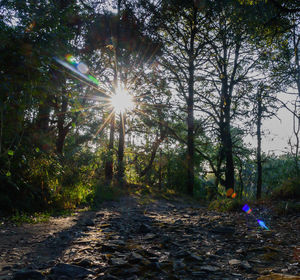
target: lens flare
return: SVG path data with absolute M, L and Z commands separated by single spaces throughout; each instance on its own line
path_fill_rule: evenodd
M 248 214 L 249 214 L 253 211 L 252 210 L 247 204 L 245 204 L 242 209 L 244 211 Z
M 74 65 L 75 63 L 76 65 L 76 60 L 71 54 L 67 54 L 65 57 L 68 62 Z
M 89 68 L 88 67 L 85 63 L 81 62 L 80 61 L 77 65 L 77 67 L 78 71 L 79 71 L 83 74 L 87 74 L 89 72 Z
M 132 97 L 126 90 L 118 89 L 116 92 L 116 94 L 112 96 L 110 101 L 111 105 L 117 113 L 124 113 L 133 109 L 134 105 L 134 103 Z
M 226 196 L 229 197 L 233 194 L 234 191 L 233 188 L 229 188 L 226 193 Z
M 267 229 L 265 230 L 269 230 L 269 229 L 265 224 L 263 221 L 258 219 L 257 221 L 261 227 Z
M 65 56 L 66 61 L 61 59 L 57 57 L 53 57 L 54 60 L 58 63 L 63 66 L 67 69 L 71 71 L 77 75 L 81 78 L 85 79 L 87 81 L 91 82 L 96 85 L 98 86 L 99 85 L 99 81 L 94 77 L 88 74 L 87 74 L 89 70 L 87 66 L 83 62 L 77 63 L 76 64 L 75 58 L 71 55 L 69 54 Z
M 249 214 L 253 211 L 252 210 L 247 204 L 245 204 L 242 209 L 244 211 L 248 214 Z M 264 221 L 257 219 L 257 221 L 260 226 L 261 227 L 267 230 L 269 230 L 269 228 L 265 225 Z M 252 216 L 254 216 L 253 214 L 252 212 Z

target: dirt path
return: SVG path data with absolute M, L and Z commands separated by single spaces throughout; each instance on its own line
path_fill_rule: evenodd
M 117 202 L 106 203 L 98 212 L 82 212 L 70 217 L 52 219 L 46 223 L 16 227 L 0 226 L 0 280 L 7 279 L 33 279 L 91 279 L 195 279 L 255 279 L 274 273 L 294 275 L 294 279 L 300 279 L 300 268 L 299 264 L 300 216 L 276 217 L 266 209 L 253 209 L 270 227 L 271 231 L 265 231 L 258 227 L 254 218 L 242 212 L 229 214 L 225 214 L 209 211 L 204 207 L 173 202 L 159 201 L 143 206 L 134 197 L 126 197 Z M 260 279 L 274 279 L 269 277 Z

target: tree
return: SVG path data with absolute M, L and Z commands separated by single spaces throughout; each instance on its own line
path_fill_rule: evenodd
M 132 93 L 132 88 L 138 75 L 144 71 L 143 66 L 150 64 L 159 51 L 159 44 L 153 40 L 147 32 L 147 29 L 140 16 L 140 14 L 135 12 L 136 4 L 125 1 L 118 0 L 116 3 L 117 10 L 116 14 L 106 11 L 102 14 L 94 15 L 94 19 L 89 28 L 86 39 L 88 50 L 101 50 L 101 57 L 108 55 L 109 59 L 106 67 L 112 69 L 106 78 L 105 82 L 110 90 L 111 95 L 120 94 L 124 94 L 125 89 Z M 119 114 L 119 128 L 117 156 L 117 170 L 116 177 L 119 183 L 123 185 L 124 177 L 124 157 L 125 145 L 126 123 L 126 112 L 119 112 L 113 111 L 111 117 L 109 146 L 109 155 L 106 162 L 106 178 L 111 180 L 113 172 L 113 152 L 116 114 Z
M 187 131 L 187 138 L 186 142 L 187 150 L 186 156 L 187 176 L 187 180 L 186 184 L 188 194 L 193 195 L 194 184 L 195 152 L 195 135 L 194 112 L 196 73 L 203 63 L 204 49 L 204 44 L 202 38 L 202 32 L 204 32 L 205 18 L 204 14 L 191 2 L 187 1 L 180 2 L 178 1 L 165 2 L 159 7 L 152 7 L 153 15 L 155 19 L 159 19 L 159 31 L 164 48 L 163 49 L 164 54 L 159 63 L 166 69 L 165 72 L 169 77 L 169 81 L 175 85 L 175 89 L 178 94 L 177 98 L 177 102 L 185 104 Z

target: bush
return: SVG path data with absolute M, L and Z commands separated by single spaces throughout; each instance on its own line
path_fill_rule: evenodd
M 227 198 L 223 198 L 221 199 L 214 200 L 209 204 L 209 208 L 210 210 L 214 210 L 222 212 L 234 212 L 241 211 L 242 208 L 244 204 L 241 200 Z
M 282 214 L 286 215 L 289 214 L 300 213 L 300 202 L 294 202 L 288 201 L 288 202 L 281 201 L 274 205 L 274 210 L 277 214 L 284 215 Z
M 272 198 L 278 200 L 289 200 L 287 199 L 299 200 L 300 198 L 300 176 L 299 176 L 292 178 L 288 178 L 288 179 L 284 181 L 280 187 L 275 188 L 272 194 Z
M 101 182 L 98 182 L 95 186 L 92 191 L 88 196 L 87 198 L 87 202 L 94 207 L 98 207 L 102 203 L 105 201 L 117 201 L 124 192 L 125 191 L 116 186 L 112 185 L 105 185 Z

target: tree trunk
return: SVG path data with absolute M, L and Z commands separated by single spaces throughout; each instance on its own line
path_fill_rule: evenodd
M 229 111 L 228 113 L 228 117 L 225 116 L 225 132 L 224 141 L 225 155 L 226 161 L 225 180 L 225 185 L 226 189 L 232 188 L 233 190 L 235 185 L 234 176 L 234 169 L 233 154 L 232 141 L 230 127 L 230 120 Z
M 64 144 L 66 136 L 69 130 L 69 128 L 68 127 L 64 127 L 67 109 L 68 104 L 68 100 L 66 96 L 66 90 L 67 89 L 63 88 L 62 93 L 62 97 L 61 110 L 59 111 L 57 124 L 58 134 L 56 144 L 56 150 L 59 155 L 62 155 L 63 153 Z
M 257 100 L 257 189 L 256 198 L 259 199 L 261 198 L 262 184 L 262 171 L 261 152 L 261 129 L 262 109 L 262 102 L 261 89 L 258 89 Z
M 43 132 L 47 132 L 49 128 L 50 111 L 50 107 L 49 104 L 45 103 L 39 105 L 37 120 L 37 125 L 38 129 L 39 129 Z
M 195 69 L 194 62 L 194 43 L 196 31 L 194 27 L 192 27 L 191 30 L 190 46 L 189 55 L 189 65 L 188 70 L 189 74 L 188 81 L 188 86 L 187 109 L 187 128 L 188 132 L 187 143 L 187 193 L 192 196 L 194 189 L 194 154 L 195 150 L 194 143 L 194 73 Z M 195 8 L 193 17 L 196 22 L 197 14 L 197 10 Z
M 162 152 L 160 148 L 159 157 L 159 190 L 163 189 L 162 188 Z
M 242 173 L 242 164 L 239 169 L 239 179 L 240 183 L 239 196 L 238 194 L 239 199 L 242 199 L 243 196 L 244 186 L 243 178 Z
M 193 105 L 193 101 L 190 101 L 190 103 L 188 106 L 188 116 L 187 121 L 188 125 L 188 129 L 187 150 L 188 150 L 187 157 L 187 191 L 189 195 L 193 195 L 194 181 L 194 124 Z
M 220 130 L 221 134 L 220 132 L 222 146 L 221 157 L 224 156 L 226 164 L 225 175 L 225 181 L 224 183 L 226 190 L 231 188 L 234 189 L 235 182 L 234 177 L 234 171 L 233 152 L 230 121 L 231 121 L 230 114 L 230 110 L 231 100 L 227 92 L 228 91 L 227 80 L 223 81 L 222 90 L 223 94 L 221 100 L 221 109 L 223 112 L 221 115 Z
M 112 118 L 110 124 L 110 132 L 108 149 L 108 153 L 105 164 L 105 180 L 110 182 L 113 178 L 113 154 L 114 142 L 115 124 L 115 116 L 113 113 Z
M 125 129 L 126 117 L 125 113 L 120 113 L 120 117 L 119 136 L 119 141 L 117 159 L 118 157 L 118 171 L 117 175 L 118 183 L 122 186 L 124 183 L 124 173 L 125 169 L 124 164 L 124 155 L 125 137 Z

